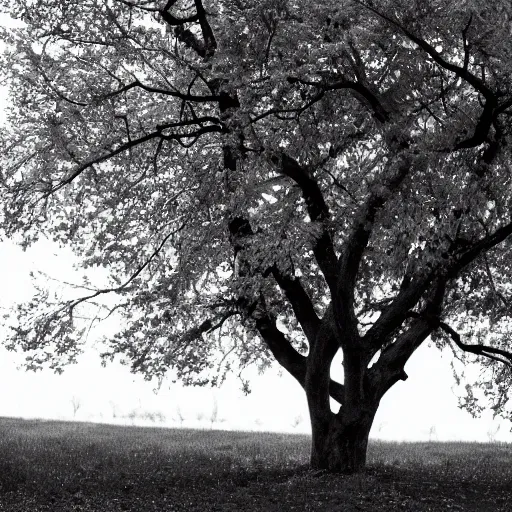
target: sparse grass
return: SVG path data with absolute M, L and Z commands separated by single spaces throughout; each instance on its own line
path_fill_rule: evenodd
M 49 422 L 0 419 L 0 511 L 12 512 L 25 511 L 125 511 L 158 512 L 199 511 L 318 511 L 394 510 L 435 511 L 440 510 L 512 511 L 512 449 L 511 445 L 464 443 L 394 443 L 372 442 L 369 452 L 369 466 L 366 474 L 347 477 L 308 470 L 309 436 L 298 435 L 127 427 L 81 423 Z

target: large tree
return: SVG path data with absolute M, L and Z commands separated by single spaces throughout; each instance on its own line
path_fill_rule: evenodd
M 20 28 L 5 30 L 3 65 L 10 88 L 9 116 L 0 141 L 4 233 L 28 246 L 43 235 L 72 248 L 85 267 L 107 267 L 112 284 L 56 302 L 43 290 L 17 310 L 19 323 L 7 345 L 29 351 L 29 365 L 59 365 L 73 360 L 83 343 L 75 311 L 87 303 L 101 303 L 124 317 L 118 334 L 110 340 L 106 356 L 122 355 L 135 371 L 160 378 L 170 369 L 187 384 L 217 383 L 227 371 L 255 364 L 263 368 L 275 360 L 295 378 L 307 395 L 312 429 L 311 465 L 350 472 L 364 468 L 369 431 L 381 398 L 396 382 L 408 378 L 403 368 L 413 353 L 430 335 L 438 346 L 450 345 L 463 363 L 468 352 L 484 366 L 480 387 L 469 388 L 465 403 L 471 410 L 479 407 L 478 388 L 497 413 L 506 414 L 512 359 L 506 331 L 510 315 L 512 172 L 511 136 L 512 94 L 512 8 L 509 1 L 413 0 L 217 0 L 1 0 L 9 15 L 21 21 Z M 343 384 L 331 379 L 331 362 L 342 351 Z

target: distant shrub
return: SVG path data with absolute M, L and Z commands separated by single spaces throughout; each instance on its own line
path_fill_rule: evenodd
M 156 422 L 160 422 L 161 423 L 165 422 L 166 417 L 165 416 L 162 412 L 158 411 L 145 411 L 140 414 L 140 415 L 142 419 L 148 420 L 154 423 Z
M 292 428 L 296 429 L 303 421 L 303 419 L 302 415 L 298 415 L 294 417 L 291 423 Z
M 130 419 L 133 424 L 137 420 L 149 421 L 153 423 L 158 422 L 163 423 L 166 419 L 165 415 L 160 411 L 149 411 L 134 409 L 132 409 L 128 414 L 123 417 Z

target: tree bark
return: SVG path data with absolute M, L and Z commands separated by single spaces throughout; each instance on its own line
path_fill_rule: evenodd
M 348 414 L 347 410 L 336 415 L 331 412 L 331 417 L 323 421 L 313 417 L 311 418 L 312 428 L 311 463 L 312 468 L 345 473 L 356 473 L 364 470 L 366 463 L 366 459 L 369 435 L 377 407 L 367 406 Z

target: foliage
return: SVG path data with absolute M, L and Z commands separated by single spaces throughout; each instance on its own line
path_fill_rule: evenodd
M 510 25 L 512 16 L 510 2 L 369 0 L 306 2 L 302 0 L 238 0 L 206 1 L 92 0 L 88 2 L 52 0 L 1 1 L 6 11 L 25 25 L 2 33 L 7 46 L 2 62 L 11 90 L 8 123 L 1 136 L 3 227 L 7 236 L 19 236 L 26 247 L 43 235 L 73 248 L 85 268 L 108 267 L 112 284 L 55 302 L 43 291 L 17 310 L 20 322 L 7 346 L 30 351 L 34 367 L 49 361 L 57 368 L 74 358 L 82 343 L 74 310 L 91 302 L 123 315 L 123 329 L 110 340 L 105 358 L 119 356 L 149 378 L 163 376 L 171 367 L 186 384 L 220 383 L 225 372 L 256 364 L 264 369 L 274 358 L 299 380 L 310 398 L 317 396 L 319 418 L 327 415 L 329 393 L 347 409 L 371 399 L 373 407 L 395 382 L 406 377 L 403 367 L 416 348 L 431 334 L 439 346 L 450 344 L 463 362 L 467 352 L 483 359 L 482 393 L 498 413 L 506 414 L 512 356 L 506 334 L 510 319 L 512 192 L 509 119 L 512 105 Z M 329 382 L 329 368 L 335 352 L 344 350 L 345 388 Z M 469 409 L 478 407 L 478 391 L 467 399 Z

